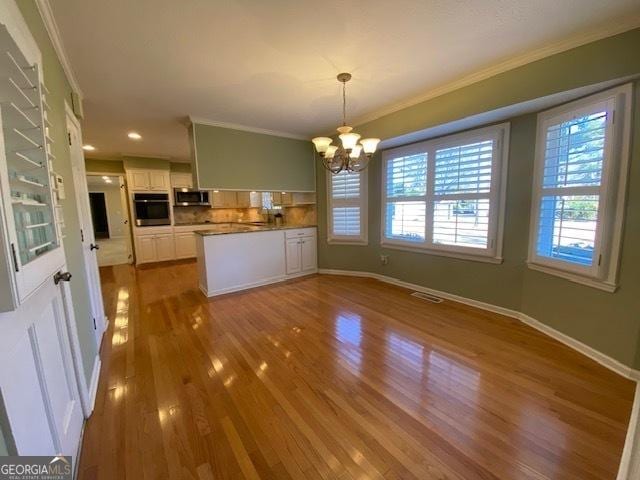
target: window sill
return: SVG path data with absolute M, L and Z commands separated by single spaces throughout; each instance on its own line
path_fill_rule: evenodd
M 463 253 L 446 251 L 399 245 L 391 243 L 386 243 L 384 242 L 380 244 L 382 248 L 397 250 L 429 255 L 449 257 L 464 260 L 495 264 L 499 264 L 503 263 L 503 257 L 495 257 L 467 254 Z
M 326 242 L 330 245 L 339 245 L 362 246 L 368 246 L 368 240 L 362 240 L 360 239 L 356 240 L 338 239 L 334 239 L 328 238 Z
M 528 268 L 533 270 L 552 275 L 580 284 L 601 290 L 611 293 L 613 293 L 617 290 L 618 285 L 609 282 L 588 278 L 572 273 L 537 264 L 531 262 L 527 262 Z

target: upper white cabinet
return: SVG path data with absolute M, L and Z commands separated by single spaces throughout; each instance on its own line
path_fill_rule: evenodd
M 131 191 L 162 191 L 167 192 L 171 189 L 169 172 L 164 170 L 127 170 L 127 176 L 129 187 Z
M 5 286 L 0 293 L 0 311 L 13 310 L 50 276 L 66 262 L 59 236 L 52 185 L 51 158 L 51 140 L 48 134 L 49 127 L 46 91 L 40 82 L 38 66 L 29 64 L 4 27 L 0 27 L 0 122 L 2 129 L 0 140 L 0 184 L 2 195 L 0 203 L 3 213 L 0 217 L 0 272 L 3 278 L 0 283 Z
M 193 177 L 191 173 L 171 173 L 170 177 L 171 183 L 172 188 L 193 188 Z
M 211 204 L 212 208 L 237 208 L 237 196 L 235 191 L 212 191 L 211 194 Z

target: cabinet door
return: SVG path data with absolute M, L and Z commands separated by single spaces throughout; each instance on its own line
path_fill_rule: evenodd
M 169 191 L 169 177 L 167 172 L 161 171 L 151 171 L 149 174 L 150 182 L 150 186 L 151 190 L 156 190 Z
M 136 263 L 140 264 L 143 263 L 147 263 L 157 261 L 157 257 L 155 240 L 153 235 L 145 235 L 136 237 Z
M 292 194 L 289 192 L 281 192 L 280 195 L 281 201 L 281 205 L 292 205 L 293 203 L 292 198 Z
M 185 173 L 175 173 L 171 175 L 171 184 L 173 188 L 193 188 L 193 179 L 191 174 Z
M 223 193 L 223 206 L 226 208 L 235 208 L 237 205 L 237 197 L 236 192 L 232 191 L 226 191 L 224 192 Z
M 211 191 L 210 196 L 211 204 L 212 208 L 220 208 L 224 206 L 223 203 L 223 192 L 217 191 Z
M 271 192 L 271 196 L 273 205 L 281 205 L 282 203 L 282 196 L 281 192 Z
M 149 172 L 135 171 L 129 172 L 129 182 L 131 190 L 144 191 L 150 190 L 150 177 Z
M 286 274 L 292 274 L 301 272 L 302 267 L 301 258 L 301 240 L 297 238 L 286 240 Z
M 194 233 L 181 233 L 175 235 L 175 242 L 176 258 L 192 258 L 196 256 L 196 238 Z
M 174 234 L 167 234 L 163 235 L 155 235 L 155 246 L 157 254 L 157 260 L 160 261 L 172 260 L 175 259 L 175 249 Z
M 301 240 L 301 265 L 302 271 L 309 271 L 317 269 L 317 252 L 316 239 L 315 234 L 314 236 L 304 237 Z
M 249 208 L 251 205 L 251 196 L 250 192 L 239 191 L 241 192 L 236 192 L 236 206 L 239 208 Z

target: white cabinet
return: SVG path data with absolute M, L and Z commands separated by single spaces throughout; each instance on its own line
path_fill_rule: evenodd
M 175 255 L 177 259 L 190 258 L 196 257 L 196 234 L 192 232 L 186 233 L 175 233 Z
M 126 172 L 130 191 L 161 191 L 168 192 L 170 189 L 170 179 L 169 172 L 164 170 L 129 170 Z
M 292 205 L 310 205 L 316 203 L 316 197 L 314 192 L 292 192 Z
M 241 208 L 258 208 L 262 206 L 262 196 L 261 192 L 253 192 L 238 191 L 236 194 L 236 207 Z
M 139 264 L 171 260 L 175 259 L 175 245 L 173 232 L 164 234 L 148 235 L 142 235 L 136 236 L 136 263 Z
M 193 178 L 191 173 L 171 173 L 171 184 L 172 188 L 193 188 Z
M 175 259 L 175 251 L 174 234 L 165 234 L 161 235 L 155 235 L 155 242 L 157 261 L 166 261 Z
M 301 242 L 301 267 L 303 272 L 312 271 L 317 270 L 317 249 L 315 231 L 313 235 L 302 237 Z
M 145 235 L 136 237 L 136 262 L 139 264 L 143 263 L 147 263 L 156 261 L 157 256 L 155 246 L 155 236 L 151 235 Z
M 237 208 L 237 197 L 235 191 L 212 191 L 211 194 L 211 204 L 212 208 Z
M 301 239 L 298 238 L 286 239 L 286 245 L 285 249 L 286 253 L 286 273 L 289 275 L 299 273 L 302 271 L 302 264 Z
M 150 171 L 149 174 L 150 189 L 153 190 L 168 191 L 170 188 L 170 182 L 168 173 L 164 171 Z
M 302 229 L 286 230 L 285 236 L 286 270 L 287 275 L 293 275 L 303 273 L 310 273 L 317 270 L 317 239 L 315 228 L 306 228 Z

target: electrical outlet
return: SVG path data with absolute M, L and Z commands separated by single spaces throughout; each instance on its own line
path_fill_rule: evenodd
M 387 265 L 389 261 L 389 255 L 383 254 L 380 255 L 380 260 L 382 265 Z

